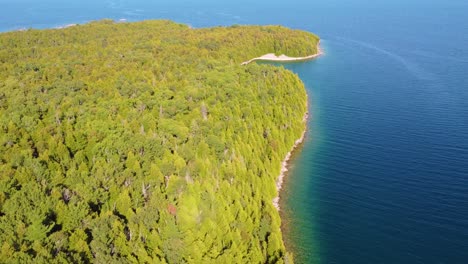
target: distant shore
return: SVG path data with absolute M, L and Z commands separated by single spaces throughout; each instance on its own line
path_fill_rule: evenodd
M 68 25 L 59 26 L 54 29 L 64 29 L 76 26 L 79 24 L 66 24 Z
M 242 65 L 246 65 L 251 63 L 252 62 L 257 61 L 261 61 L 282 62 L 293 62 L 310 60 L 315 58 L 323 54 L 323 52 L 320 46 L 320 41 L 317 45 L 317 53 L 315 54 L 303 57 L 290 57 L 283 54 L 283 55 L 278 56 L 273 53 L 266 54 L 262 56 L 251 59 L 240 64 Z

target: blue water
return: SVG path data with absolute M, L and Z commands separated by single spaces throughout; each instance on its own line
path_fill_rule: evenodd
M 313 62 L 290 64 L 285 66 L 297 73 L 305 83 L 309 92 L 311 113 L 307 139 L 301 150 L 295 154 L 282 197 L 282 213 L 287 246 L 294 251 L 298 263 L 468 263 L 468 19 L 468 4 L 461 0 L 443 1 L 372 1 L 368 0 L 316 1 L 295 0 L 285 1 L 189 1 L 176 0 L 164 4 L 159 1 L 76 1 L 26 0 L 8 1 L 0 0 L 0 31 L 28 28 L 49 28 L 103 18 L 134 20 L 168 18 L 197 27 L 237 24 L 279 24 L 315 32 L 321 36 L 326 54 Z

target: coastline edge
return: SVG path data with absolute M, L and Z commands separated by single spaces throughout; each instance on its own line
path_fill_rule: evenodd
M 307 102 L 306 107 L 307 110 L 304 114 L 302 122 L 305 124 L 304 129 L 300 137 L 296 140 L 291 149 L 286 155 L 281 164 L 281 168 L 280 173 L 276 181 L 277 196 L 273 199 L 273 206 L 278 210 L 276 211 L 280 211 L 280 207 L 279 203 L 280 199 L 280 193 L 283 186 L 284 179 L 288 171 L 289 163 L 291 157 L 294 152 L 304 141 L 307 130 L 307 121 L 309 117 L 309 99 L 307 94 L 306 93 L 306 98 Z

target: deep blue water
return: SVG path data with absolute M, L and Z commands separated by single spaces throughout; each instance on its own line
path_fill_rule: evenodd
M 92 1 L 48 0 L 38 1 L 24 0 L 10 1 L 0 0 L 0 31 L 28 28 L 50 28 L 104 18 L 135 20 L 166 18 L 198 27 L 237 24 L 279 24 L 311 31 L 321 36 L 326 54 L 313 62 L 289 64 L 285 66 L 297 73 L 306 84 L 311 103 L 308 137 L 300 152 L 296 153 L 282 196 L 283 215 L 287 246 L 293 250 L 299 263 L 468 263 L 468 19 L 468 4 L 463 1 L 392 1 L 388 3 L 367 0 L 319 1 L 292 0 L 287 2 L 259 0 L 254 3 L 246 1 L 173 1 L 169 4 L 156 1 Z

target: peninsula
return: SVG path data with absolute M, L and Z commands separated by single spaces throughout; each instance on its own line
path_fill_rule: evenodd
M 284 159 L 303 135 L 305 128 L 304 116 L 307 112 L 307 95 L 303 84 L 297 76 L 284 68 L 247 62 L 263 59 L 288 60 L 318 54 L 318 37 L 310 33 L 278 26 L 239 26 L 193 29 L 186 25 L 164 20 L 129 23 L 105 20 L 59 29 L 0 33 L 0 199 L 0 259 L 5 262 L 144 263 L 292 263 L 293 257 L 285 248 L 280 229 L 281 219 L 272 201 L 278 196 L 277 182 L 284 171 Z M 287 55 L 278 57 L 260 55 L 270 53 Z

